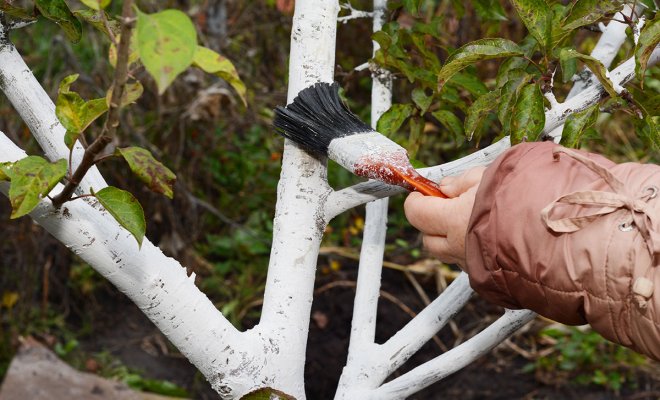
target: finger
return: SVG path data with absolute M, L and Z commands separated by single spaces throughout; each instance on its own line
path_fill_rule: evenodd
M 465 171 L 462 175 L 449 177 L 444 178 L 440 183 L 441 188 L 446 195 L 450 197 L 456 197 L 463 193 L 472 187 L 479 184 L 485 171 L 485 167 L 476 167 Z
M 430 253 L 436 257 L 441 261 L 447 263 L 457 263 L 459 259 L 456 254 L 456 250 L 452 246 L 447 237 L 441 236 L 424 235 L 423 239 L 423 243 L 426 250 Z
M 409 195 L 404 204 L 405 215 L 410 223 L 419 230 L 426 234 L 435 235 L 446 235 L 449 230 L 453 225 L 454 215 L 460 199 L 446 199 L 430 196 L 425 196 L 416 192 L 414 192 Z

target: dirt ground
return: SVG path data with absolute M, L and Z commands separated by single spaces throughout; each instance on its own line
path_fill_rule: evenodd
M 530 399 L 562 399 L 599 400 L 614 399 L 643 400 L 660 399 L 660 376 L 651 376 L 648 372 L 638 371 L 638 389 L 624 388 L 618 395 L 599 386 L 579 386 L 566 382 L 555 385 L 546 385 L 536 380 L 534 374 L 521 371 L 528 361 L 510 347 L 503 345 L 461 371 L 411 397 L 418 400 L 445 399 Z M 187 389 L 195 399 L 217 399 L 209 385 L 190 363 L 178 353 L 133 304 L 118 293 L 112 301 L 104 301 L 106 312 L 101 313 L 108 319 L 95 322 L 94 333 L 81 340 L 82 349 L 90 353 L 109 351 L 127 366 L 142 371 L 145 377 L 170 380 Z M 318 280 L 310 329 L 306 368 L 307 394 L 309 400 L 332 399 L 346 356 L 353 306 L 355 270 L 323 276 Z M 410 320 L 409 311 L 417 312 L 424 306 L 411 285 L 406 282 L 398 272 L 385 270 L 382 289 L 393 296 L 391 300 L 381 299 L 378 312 L 377 341 L 383 342 Z M 442 353 L 438 344 L 451 347 L 458 336 L 476 331 L 498 315 L 499 310 L 475 299 L 456 317 L 458 331 L 453 331 L 448 327 L 439 333 L 439 342 L 429 342 L 397 373 L 400 374 Z

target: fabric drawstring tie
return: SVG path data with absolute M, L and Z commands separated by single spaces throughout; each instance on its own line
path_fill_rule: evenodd
M 633 222 L 642 236 L 653 259 L 660 254 L 660 233 L 654 229 L 657 225 L 654 221 L 655 217 L 647 202 L 658 195 L 658 188 L 654 186 L 644 188 L 643 192 L 636 197 L 627 193 L 624 184 L 603 166 L 576 151 L 561 147 L 557 147 L 553 149 L 554 160 L 559 160 L 560 153 L 564 153 L 587 167 L 598 175 L 612 188 L 614 192 L 598 191 L 578 191 L 562 196 L 544 208 L 541 212 L 542 220 L 549 229 L 557 233 L 568 233 L 578 231 L 600 217 L 624 209 L 630 210 L 631 221 L 621 226 L 632 228 Z M 551 219 L 550 215 L 559 204 L 583 205 L 601 207 L 596 212 L 587 215 L 557 219 Z M 633 293 L 640 308 L 645 308 L 648 300 L 653 295 L 653 285 L 649 277 L 640 277 L 633 284 Z

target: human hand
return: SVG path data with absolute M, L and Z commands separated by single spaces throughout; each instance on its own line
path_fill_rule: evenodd
M 425 196 L 418 192 L 411 192 L 404 203 L 405 215 L 411 224 L 423 233 L 423 243 L 427 250 L 444 262 L 458 264 L 463 267 L 465 263 L 465 237 L 477 190 L 485 169 L 484 167 L 478 167 L 469 170 L 460 176 L 444 178 L 440 183 L 441 189 L 450 198 L 446 199 L 437 197 Z

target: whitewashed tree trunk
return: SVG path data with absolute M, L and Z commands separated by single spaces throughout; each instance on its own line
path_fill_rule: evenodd
M 274 388 L 304 400 L 304 365 L 317 258 L 323 231 L 332 217 L 369 201 L 348 358 L 336 395 L 336 399 L 402 399 L 460 369 L 488 351 L 533 317 L 530 311 L 508 311 L 490 327 L 461 345 L 385 384 L 384 380 L 444 326 L 447 322 L 468 300 L 472 293 L 466 275 L 461 275 L 448 289 L 384 344 L 374 344 L 376 312 L 383 256 L 388 196 L 401 193 L 403 189 L 372 181 L 335 191 L 327 183 L 326 160 L 317 158 L 286 141 L 274 220 L 273 241 L 261 320 L 256 327 L 245 332 L 237 331 L 194 284 L 195 275 L 188 276 L 185 269 L 146 239 L 139 250 L 133 238 L 96 202 L 87 198 L 67 203 L 58 210 L 45 198 L 29 216 L 128 296 L 189 360 L 200 370 L 223 399 L 236 399 L 258 388 Z M 303 88 L 320 81 L 331 82 L 333 77 L 338 0 L 297 0 L 291 42 L 289 101 Z M 0 86 L 28 126 L 48 158 L 52 160 L 67 158 L 68 151 L 63 142 L 64 130 L 54 114 L 55 107 L 7 37 L 4 26 L 0 27 Z M 460 173 L 470 167 L 488 164 L 510 146 L 507 138 L 461 160 L 421 170 L 422 174 L 434 180 Z M 594 84 L 547 112 L 546 133 L 560 124 L 570 112 L 585 108 L 599 100 L 602 89 Z M 391 100 L 391 76 L 386 72 L 376 72 L 373 92 L 372 123 L 389 107 Z M 27 155 L 0 132 L 0 162 L 16 161 Z M 386 0 L 374 0 L 374 13 L 354 12 L 355 17 L 374 16 L 374 29 L 379 29 L 384 19 Z M 618 86 L 632 78 L 634 63 L 629 60 L 612 71 L 611 76 Z M 87 192 L 90 186 L 98 190 L 107 184 L 94 167 L 83 181 L 79 192 Z M 74 150 L 74 167 L 80 161 L 82 148 Z M 649 64 L 657 63 L 660 52 L 656 49 Z M 0 191 L 7 194 L 8 185 L 0 182 Z M 56 194 L 63 188 L 60 184 L 51 194 Z

